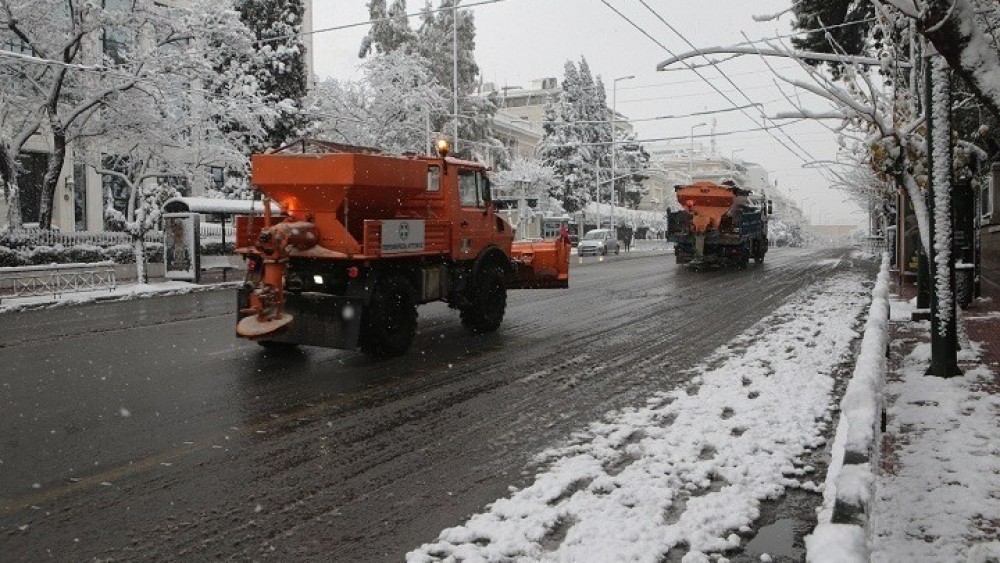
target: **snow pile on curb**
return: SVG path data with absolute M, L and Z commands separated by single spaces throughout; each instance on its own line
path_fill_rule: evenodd
M 882 394 L 887 368 L 886 354 L 888 345 L 889 293 L 889 254 L 883 254 L 881 266 L 875 287 L 859 355 L 851 378 L 841 403 L 841 416 L 832 450 L 832 458 L 827 477 L 823 505 L 818 516 L 819 523 L 811 535 L 806 537 L 807 560 L 814 563 L 829 562 L 868 561 L 867 534 L 867 516 L 875 477 L 872 465 L 877 461 L 878 436 L 877 427 L 881 426 L 882 410 Z
M 684 562 L 705 561 L 739 547 L 745 538 L 753 535 L 751 525 L 759 517 L 761 501 L 780 497 L 790 486 L 819 492 L 804 457 L 825 444 L 824 434 L 832 417 L 834 374 L 841 363 L 850 360 L 850 344 L 858 335 L 855 324 L 868 302 L 868 291 L 857 273 L 851 272 L 814 284 L 713 355 L 707 363 L 695 369 L 688 387 L 650 396 L 645 405 L 613 413 L 574 436 L 570 444 L 544 452 L 538 460 L 546 464 L 532 484 L 492 503 L 486 512 L 471 517 L 465 524 L 442 531 L 437 540 L 407 554 L 408 562 L 447 561 L 661 561 L 667 552 L 686 551 Z

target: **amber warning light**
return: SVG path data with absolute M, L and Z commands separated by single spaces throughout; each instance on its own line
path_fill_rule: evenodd
M 450 145 L 446 139 L 439 139 L 436 144 L 437 150 L 439 154 L 442 158 L 446 157 L 450 151 Z

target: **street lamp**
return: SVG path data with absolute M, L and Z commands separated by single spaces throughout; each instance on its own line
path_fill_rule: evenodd
M 612 142 L 611 197 L 610 196 L 611 210 L 611 217 L 610 221 L 612 230 L 615 230 L 615 217 L 616 175 L 616 131 L 615 122 L 617 121 L 616 102 L 616 95 L 617 85 L 619 81 L 634 79 L 634 74 L 613 79 L 612 104 L 611 121 L 609 122 Z M 598 195 L 601 187 L 598 183 Z
M 689 178 L 689 182 L 693 182 L 693 150 L 694 144 L 693 140 L 694 134 L 694 130 L 699 127 L 706 126 L 707 124 L 706 122 L 702 122 L 691 126 L 690 131 L 689 163 L 689 170 L 688 174 Z

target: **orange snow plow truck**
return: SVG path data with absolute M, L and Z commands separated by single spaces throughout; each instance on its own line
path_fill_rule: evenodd
M 388 156 L 373 149 L 302 140 L 276 152 L 252 156 L 252 184 L 265 196 L 264 217 L 237 216 L 237 251 L 247 260 L 247 281 L 239 291 L 237 335 L 270 348 L 309 345 L 345 349 L 359 348 L 372 358 L 404 355 L 416 336 L 417 305 L 440 300 L 459 310 L 462 324 L 474 333 L 495 332 L 504 318 L 508 289 L 568 288 L 570 244 L 568 236 L 537 242 L 515 242 L 511 226 L 494 212 L 487 169 L 481 164 L 447 157 L 447 143 L 439 143 L 440 156 Z M 267 201 L 277 202 L 284 213 L 274 216 Z

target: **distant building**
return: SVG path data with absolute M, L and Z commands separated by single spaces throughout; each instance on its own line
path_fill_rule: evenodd
M 545 115 L 545 108 L 548 101 L 557 102 L 562 91 L 556 78 L 549 77 L 533 80 L 529 89 L 518 86 L 505 86 L 499 87 L 493 83 L 484 83 L 474 95 L 484 97 L 496 95 L 499 102 L 499 107 L 494 124 L 494 135 L 503 142 L 512 156 L 533 157 L 544 135 L 543 126 Z M 631 133 L 633 128 L 627 117 L 619 113 L 616 120 L 615 126 L 618 131 Z

